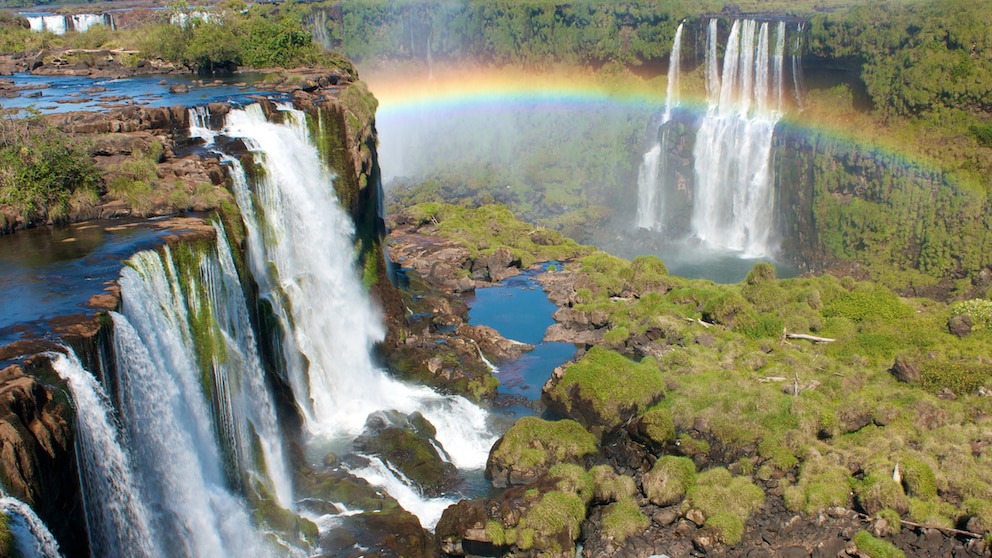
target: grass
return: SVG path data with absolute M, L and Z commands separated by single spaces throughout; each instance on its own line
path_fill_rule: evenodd
M 905 553 L 896 547 L 891 543 L 874 537 L 868 532 L 863 530 L 856 533 L 853 539 L 858 549 L 870 558 L 905 558 Z
M 689 457 L 663 456 L 657 460 L 649 473 L 645 475 L 643 483 L 645 493 L 649 500 L 656 505 L 662 506 L 674 504 L 682 499 L 695 482 L 696 470 L 694 462 Z

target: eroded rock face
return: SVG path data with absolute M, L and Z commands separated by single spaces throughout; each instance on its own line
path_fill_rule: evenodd
M 9 365 L 0 372 L 0 473 L 7 491 L 13 496 L 29 504 L 47 524 L 67 552 L 84 551 L 87 545 L 78 478 L 75 471 L 74 435 L 72 428 L 72 410 L 61 391 L 44 385 L 20 365 Z M 47 357 L 34 357 L 23 363 L 27 368 L 40 370 L 47 367 Z M 55 377 L 54 371 L 47 371 Z

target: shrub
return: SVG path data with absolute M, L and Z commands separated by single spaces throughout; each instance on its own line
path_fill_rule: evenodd
M 859 550 L 864 553 L 870 558 L 905 558 L 905 553 L 896 547 L 891 543 L 874 537 L 868 532 L 863 530 L 856 533 L 853 539 Z
M 934 393 L 939 392 L 946 388 L 957 394 L 973 393 L 987 381 L 992 373 L 992 366 L 978 360 L 950 360 L 943 358 L 925 360 L 920 363 L 920 386 L 925 389 Z
M 21 122 L 3 124 L 3 139 L 0 143 L 0 204 L 9 205 L 30 223 L 35 222 L 58 221 L 68 216 L 73 206 L 73 202 L 82 196 L 90 199 L 95 196 L 99 179 L 99 173 L 84 144 L 70 138 L 55 128 L 32 119 Z
M 826 304 L 823 312 L 826 317 L 842 317 L 858 322 L 862 321 L 868 318 L 875 318 L 883 320 L 893 320 L 911 315 L 911 310 L 901 302 L 897 294 L 879 285 L 868 285 L 858 284 L 855 289 L 843 294 Z

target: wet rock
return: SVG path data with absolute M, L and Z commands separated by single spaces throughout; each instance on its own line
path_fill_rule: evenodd
M 517 359 L 523 354 L 534 349 L 533 345 L 505 338 L 494 329 L 487 326 L 473 326 L 466 324 L 461 324 L 456 331 L 457 335 L 469 338 L 475 341 L 483 353 L 499 362 L 503 362 Z
M 379 457 L 392 467 L 400 471 L 421 489 L 424 495 L 435 497 L 440 495 L 460 482 L 461 478 L 453 464 L 443 459 L 435 447 L 440 447 L 434 439 L 436 432 L 434 428 L 419 412 L 406 416 L 393 412 L 389 413 L 377 412 L 370 416 L 366 423 L 366 431 L 355 440 L 355 448 L 366 454 Z
M 340 525 L 324 534 L 319 542 L 320 556 L 330 558 L 358 558 L 364 556 L 401 556 L 411 558 L 426 558 L 435 556 L 435 544 L 432 535 L 422 528 L 417 517 L 400 508 L 396 508 L 375 513 L 365 513 L 342 518 Z

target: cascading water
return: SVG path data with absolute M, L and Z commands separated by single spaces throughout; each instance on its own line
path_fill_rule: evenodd
M 245 478 L 265 484 L 282 507 L 292 508 L 291 485 L 284 460 L 271 396 L 266 389 L 244 300 L 222 233 L 218 233 L 218 255 L 202 253 L 192 269 L 179 270 L 167 248 L 163 257 L 154 252 L 140 252 L 131 259 L 121 275 L 123 314 L 112 313 L 122 406 L 121 418 L 128 434 L 138 476 L 149 500 L 156 503 L 155 519 L 167 554 L 191 556 L 258 555 L 266 549 L 251 523 L 243 501 L 231 490 L 231 484 Z M 203 352 L 205 345 L 211 352 L 211 362 L 197 361 L 197 347 Z M 231 481 L 227 452 L 233 453 L 236 480 Z M 252 445 L 258 443 L 260 456 L 252 454 Z M 265 463 L 259 471 L 254 464 L 258 458 Z M 189 326 L 197 323 L 196 340 Z
M 62 379 L 66 381 L 72 394 L 77 422 L 77 454 L 79 458 L 90 547 L 93 556 L 155 556 L 159 554 L 151 520 L 132 470 L 131 460 L 123 442 L 114 410 L 104 390 L 92 375 L 85 370 L 75 354 L 69 351 L 68 355 L 52 353 L 52 366 Z
M 659 129 L 661 136 L 649 151 L 645 153 L 638 174 L 638 201 L 636 223 L 637 227 L 658 230 L 662 225 L 664 210 L 664 185 L 660 183 L 664 174 L 664 159 L 662 155 L 668 138 L 668 130 L 665 126 L 671 119 L 672 109 L 680 104 L 680 88 L 679 90 L 681 40 L 684 24 L 680 23 L 676 31 L 670 56 L 667 81 L 665 109 Z
M 258 104 L 226 114 L 225 135 L 242 139 L 252 153 L 257 168 L 250 185 L 240 162 L 229 157 L 235 197 L 245 221 L 248 244 L 248 262 L 263 299 L 282 328 L 281 346 L 287 382 L 291 387 L 312 439 L 348 442 L 363 431 L 367 415 L 377 410 L 396 410 L 406 414 L 419 410 L 437 429 L 436 438 L 458 468 L 482 469 L 495 436 L 488 431 L 486 412 L 461 397 L 442 396 L 425 387 L 412 386 L 396 381 L 372 363 L 369 348 L 384 335 L 382 322 L 362 286 L 354 266 L 353 223 L 337 202 L 332 185 L 333 175 L 326 169 L 308 131 L 304 113 L 281 106 L 282 123 L 269 122 Z
M 4 495 L 0 490 L 0 512 L 8 517 L 10 531 L 13 535 L 14 548 L 20 558 L 60 558 L 61 556 L 58 544 L 44 523 L 27 504 L 15 498 Z
M 717 22 L 713 18 L 709 23 L 706 54 L 708 109 L 696 137 L 694 152 L 695 166 L 695 183 L 691 229 L 695 236 L 711 247 L 739 252 L 746 257 L 770 256 L 774 249 L 771 228 L 774 222 L 774 200 L 770 162 L 773 130 L 782 113 L 785 22 L 778 23 L 774 45 L 770 46 L 769 23 L 738 19 L 733 24 L 726 44 L 722 77 L 717 70 Z

